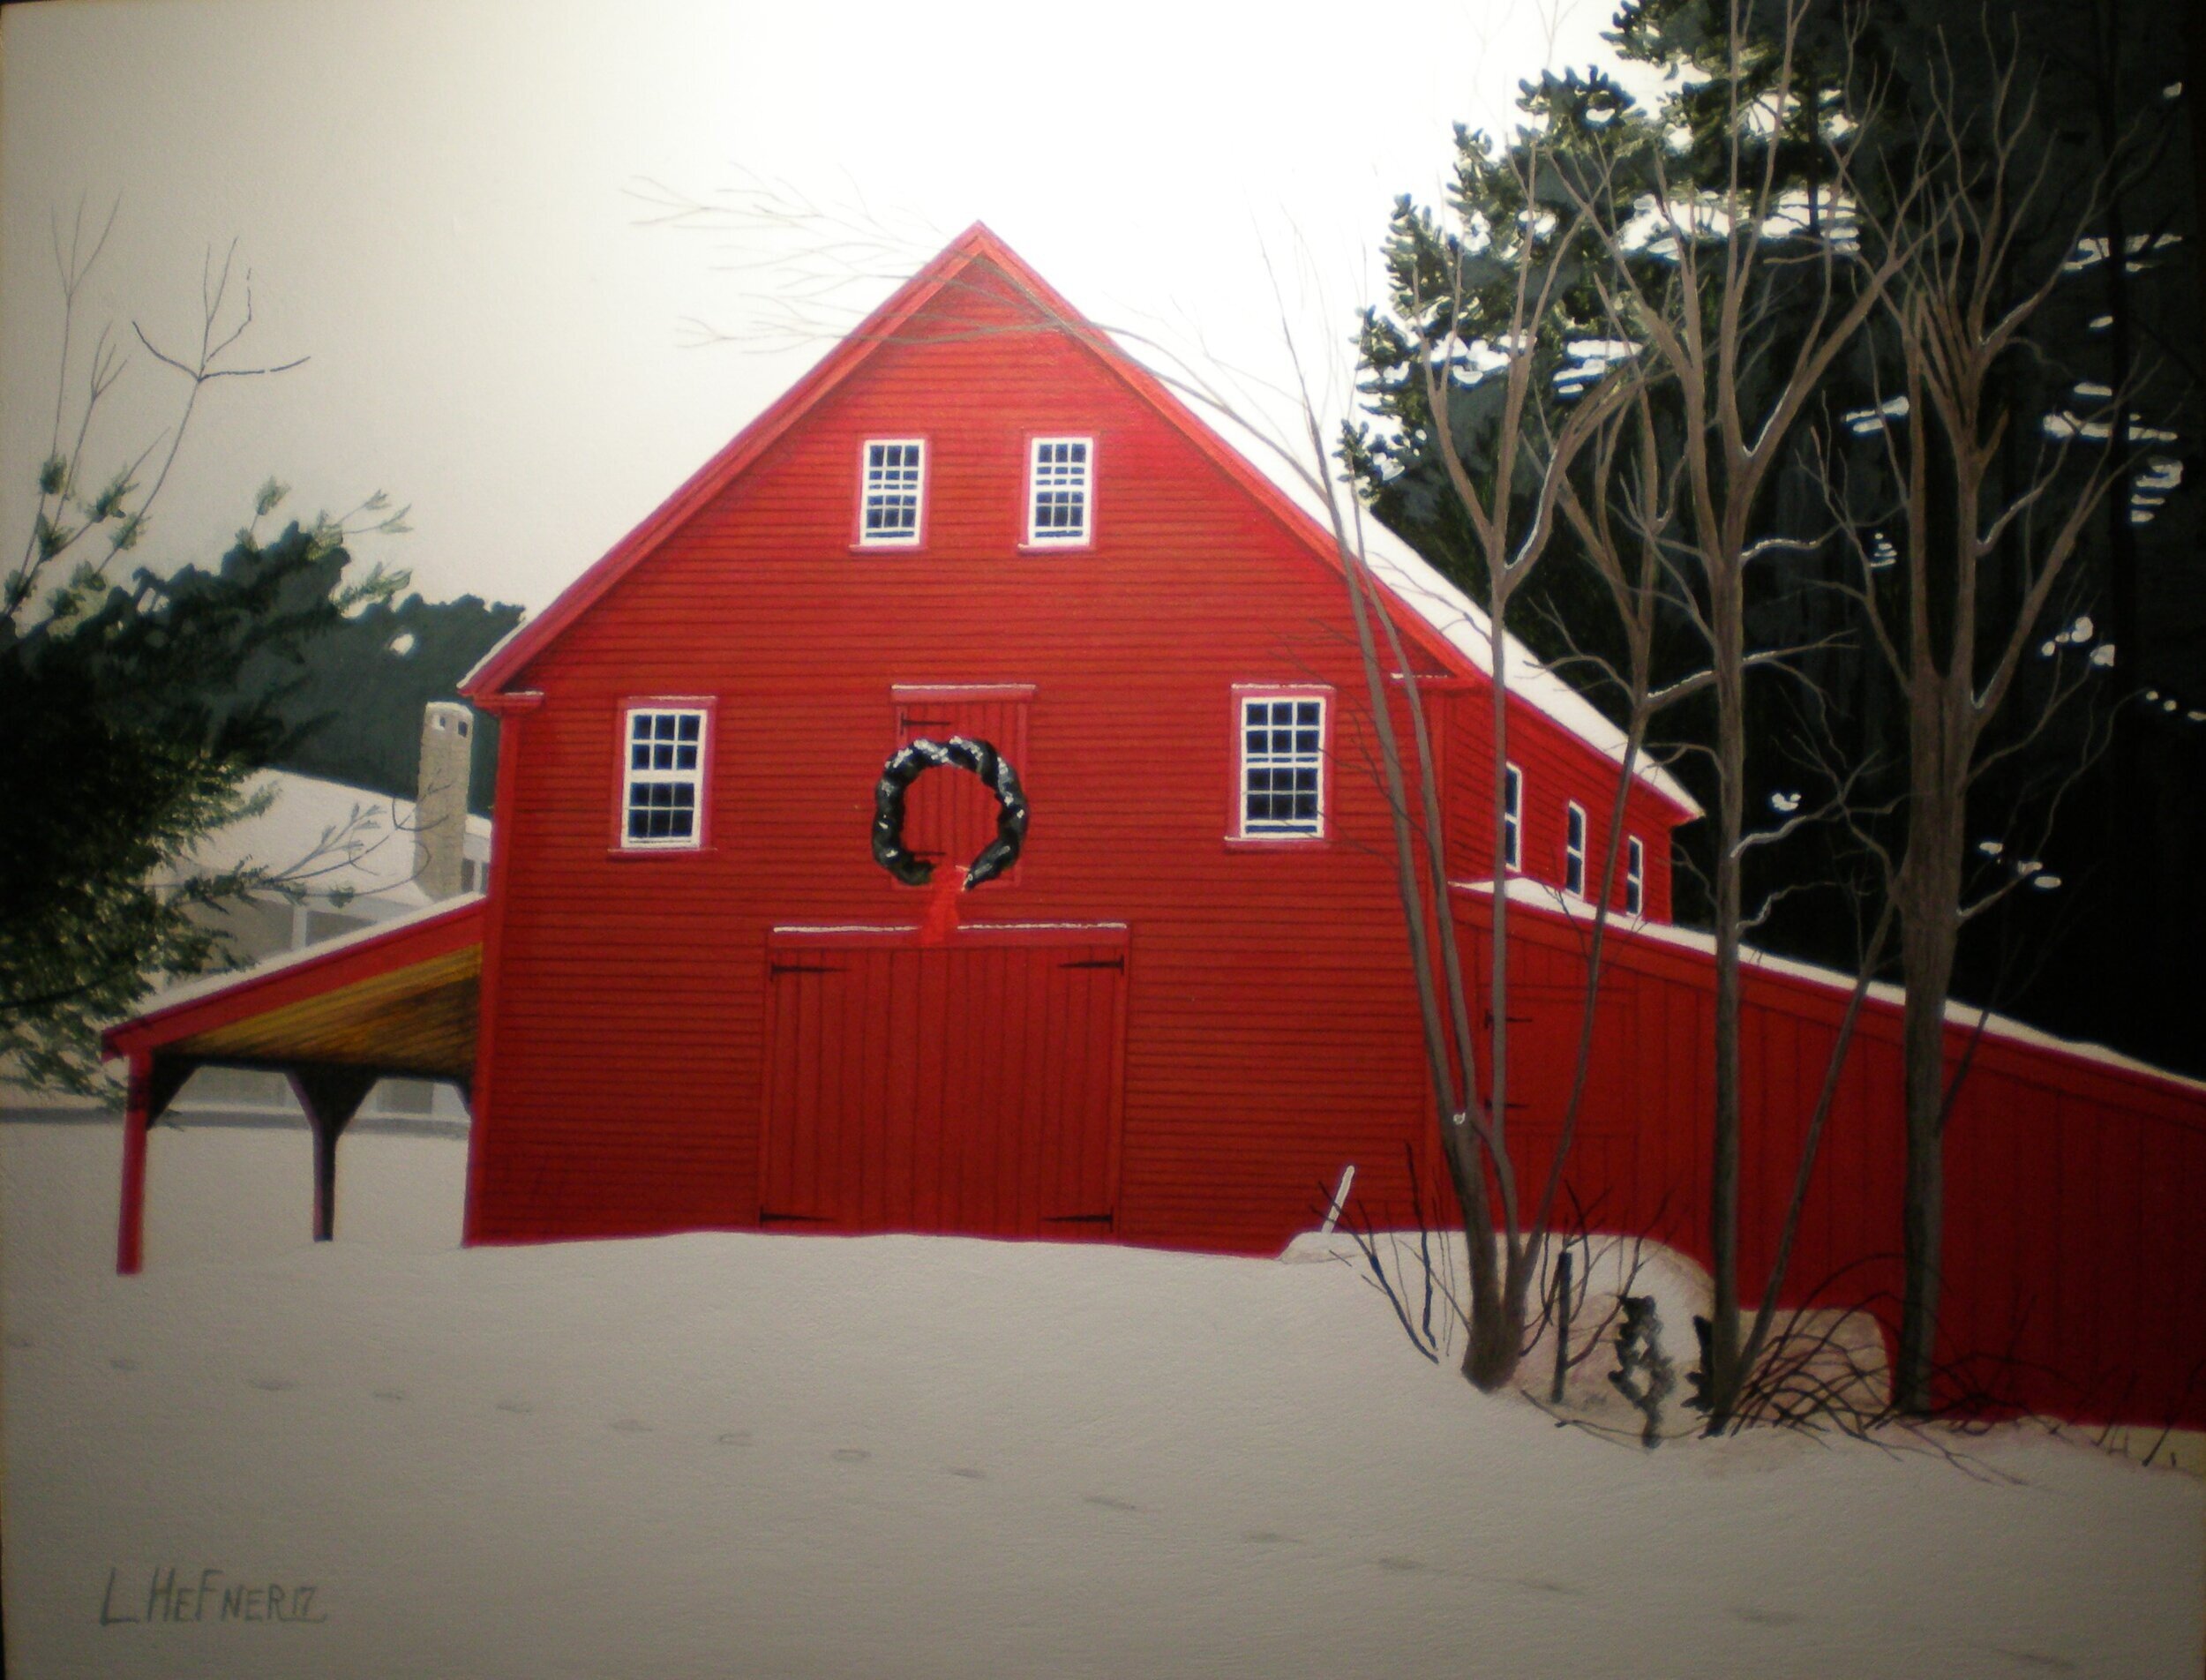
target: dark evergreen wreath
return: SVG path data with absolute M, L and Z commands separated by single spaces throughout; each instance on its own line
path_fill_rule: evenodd
M 934 865 L 913 856 L 903 844 L 905 794 L 910 784 L 927 770 L 938 767 L 956 767 L 973 772 L 994 791 L 1001 806 L 995 838 L 974 859 L 965 873 L 963 888 L 969 890 L 995 877 L 1017 861 L 1029 822 L 1028 806 L 1014 768 L 990 743 L 954 735 L 946 744 L 921 738 L 900 748 L 887 760 L 876 788 L 876 809 L 872 829 L 872 851 L 874 860 L 905 884 L 924 885 L 931 879 Z

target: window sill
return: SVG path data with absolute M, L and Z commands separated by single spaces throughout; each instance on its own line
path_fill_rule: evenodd
M 855 542 L 849 545 L 848 551 L 853 557 L 912 556 L 926 554 L 927 544 L 922 539 L 912 543 L 874 543 Z
M 619 861 L 642 861 L 672 859 L 696 858 L 713 855 L 716 848 L 702 844 L 688 846 L 614 846 L 608 848 L 607 855 L 610 859 Z
M 1314 835 L 1267 835 L 1242 836 L 1230 835 L 1224 836 L 1222 844 L 1227 851 L 1326 851 L 1331 849 L 1332 843 L 1330 836 L 1321 833 Z
M 1091 552 L 1094 546 L 1093 538 L 1084 538 L 1078 541 L 1043 542 L 1023 542 L 1017 545 L 1017 552 L 1022 555 L 1038 555 L 1069 552 Z

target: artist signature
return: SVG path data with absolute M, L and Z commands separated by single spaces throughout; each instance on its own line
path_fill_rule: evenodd
M 136 1579 L 124 1582 L 118 1567 L 111 1565 L 100 1609 L 100 1624 L 205 1623 L 320 1623 L 328 1619 L 319 1584 L 310 1582 L 275 1582 L 235 1579 L 218 1568 L 202 1568 L 196 1572 L 174 1565 L 156 1566 L 148 1571 L 143 1600 L 138 1596 Z

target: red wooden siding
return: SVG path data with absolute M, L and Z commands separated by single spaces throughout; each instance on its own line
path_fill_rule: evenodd
M 1559 889 L 1564 879 L 1565 814 L 1569 802 L 1576 801 L 1588 814 L 1586 896 L 1597 893 L 1605 866 L 1617 765 L 1557 727 L 1513 691 L 1510 701 L 1506 757 L 1523 774 L 1519 874 Z M 1482 679 L 1454 698 L 1450 729 L 1452 749 L 1447 774 L 1452 874 L 1458 880 L 1490 880 L 1492 874 L 1494 808 L 1491 687 Z M 1646 849 L 1641 917 L 1650 922 L 1667 922 L 1672 914 L 1670 831 L 1677 817 L 1652 790 L 1635 784 L 1627 797 L 1623 840 L 1637 836 Z M 1620 911 L 1625 903 L 1624 863 L 1620 855 L 1609 902 Z
M 965 921 L 1128 922 L 1136 929 L 1141 973 L 1128 989 L 1119 1236 L 1136 1241 L 1262 1252 L 1307 1220 L 1348 1160 L 1392 1155 L 1425 1107 L 1413 1006 L 1389 865 L 1387 814 L 1367 761 L 1340 756 L 1360 728 L 1362 685 L 1338 574 L 1084 346 L 1007 306 L 956 331 L 887 344 L 513 679 L 546 696 L 518 736 L 491 1104 L 481 1119 L 475 1235 L 494 1241 L 749 1223 L 760 1204 L 767 932 L 775 926 L 912 922 L 920 904 L 869 860 L 872 789 L 897 730 L 895 689 L 1031 685 L 1017 762 L 1034 814 L 1020 869 L 964 900 Z M 717 744 L 707 850 L 682 855 L 607 855 L 603 808 L 621 695 L 714 693 L 732 737 Z M 1327 840 L 1236 849 L 1222 826 L 1234 793 L 1234 686 L 1332 686 L 1336 751 Z M 912 551 L 851 553 L 846 533 L 859 446 L 868 435 L 931 438 L 926 541 Z M 1020 553 L 1027 437 L 1039 432 L 1097 438 L 1096 543 L 1074 553 Z M 970 285 L 955 296 L 964 322 L 987 300 Z
M 761 1223 L 838 1232 L 901 1231 L 1066 1239 L 1109 1234 L 1115 1204 L 1119 1074 L 1128 949 L 1123 930 L 975 930 L 945 946 L 920 947 L 903 932 L 877 935 L 777 934 L 769 941 Z
M 2173 1082 L 1999 1035 L 1977 1039 L 1958 1024 L 1949 1029 L 1949 1066 L 1971 1059 L 1948 1133 L 1947 1250 L 1940 1344 L 1949 1399 L 2086 1420 L 2127 1419 L 2206 1426 L 2206 1253 L 2186 1202 L 2206 1180 L 2206 1096 Z M 1621 930 L 1611 947 L 1596 1022 L 1597 1067 L 1564 1178 L 1594 1230 L 1648 1233 L 1707 1262 L 1707 1199 L 1712 1082 L 1713 968 L 1705 953 Z M 1867 1309 L 1896 1334 L 1899 1297 L 1901 1028 L 1897 1005 L 1874 997 L 1865 1005 L 1823 1144 L 1784 1299 L 1795 1304 Z M 1741 1289 L 1758 1300 L 1794 1181 L 1799 1151 L 1846 1004 L 1846 990 L 1761 967 L 1748 970 L 1742 1023 L 1745 1137 L 1742 1175 Z M 1551 1159 L 1568 1091 L 1584 982 L 1584 930 L 1550 911 L 1519 904 L 1512 911 L 1510 1124 L 1521 1184 L 1541 1183 Z M 1458 906 L 1483 994 L 1489 899 L 1464 893 Z M 1423 1140 L 1429 1203 L 1445 1218 L 1434 1144 Z M 1369 1189 L 1407 1210 L 1400 1175 L 1377 1174 Z

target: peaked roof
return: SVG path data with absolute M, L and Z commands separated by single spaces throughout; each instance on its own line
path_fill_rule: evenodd
M 1001 273 L 1040 315 L 1084 348 L 1336 572 L 1340 563 L 1333 536 L 1323 520 L 1195 415 L 1163 382 L 1088 319 L 982 223 L 975 222 L 893 294 L 799 380 L 536 617 L 522 623 L 491 650 L 459 686 L 463 696 L 488 709 L 542 653 L 671 534 L 710 502 L 973 264 L 985 262 Z M 1359 531 L 1374 574 L 1402 615 L 1403 628 L 1444 666 L 1489 674 L 1489 622 L 1480 608 L 1414 551 L 1367 517 Z M 1595 750 L 1620 761 L 1625 738 L 1600 711 L 1510 635 L 1504 642 L 1512 692 Z M 1641 761 L 1636 777 L 1690 818 L 1702 814 L 1697 804 L 1663 769 Z

